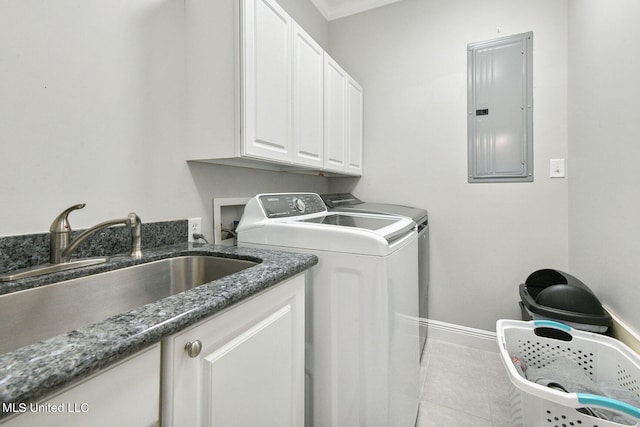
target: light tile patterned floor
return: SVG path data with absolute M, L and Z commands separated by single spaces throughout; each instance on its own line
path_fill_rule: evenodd
M 476 426 L 481 427 L 506 427 L 510 426 L 509 387 L 509 380 L 498 354 L 435 340 L 428 340 L 422 360 L 421 375 L 424 382 L 416 427 Z

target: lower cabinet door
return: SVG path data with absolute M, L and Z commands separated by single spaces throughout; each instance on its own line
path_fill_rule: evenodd
M 25 404 L 23 413 L 2 423 L 3 427 L 32 427 L 36 426 L 59 427 L 110 427 L 114 426 L 131 427 L 155 427 L 159 426 L 160 404 L 160 345 L 157 344 L 83 381 L 73 385 L 60 393 L 46 398 L 40 401 Z
M 304 276 L 300 275 L 219 315 L 198 324 L 186 331 L 165 340 L 163 354 L 165 365 L 163 380 L 163 426 L 168 426 L 269 427 L 304 426 Z

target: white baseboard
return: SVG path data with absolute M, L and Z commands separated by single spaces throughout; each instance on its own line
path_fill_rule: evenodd
M 623 321 L 619 316 L 612 311 L 609 307 L 605 305 L 604 308 L 612 316 L 613 324 L 611 330 L 609 331 L 610 335 L 624 343 L 636 352 L 640 354 L 640 335 Z
M 479 329 L 439 321 L 431 319 L 420 319 L 421 325 L 426 325 L 427 329 L 427 339 L 434 339 L 451 343 L 462 345 L 481 350 L 495 352 L 499 351 L 496 338 L 496 333 Z
M 499 351 L 495 332 L 429 319 L 420 319 L 420 326 L 427 326 L 427 338 L 462 345 L 473 348 L 497 353 Z M 609 308 L 606 305 L 605 308 L 613 318 L 613 325 L 608 334 L 621 341 L 635 351 L 640 353 L 640 336 Z

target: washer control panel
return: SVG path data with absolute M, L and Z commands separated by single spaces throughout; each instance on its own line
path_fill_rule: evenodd
M 263 195 L 259 197 L 259 201 L 268 219 L 289 217 L 322 212 L 326 212 L 327 208 L 319 195 L 312 193 L 288 193 L 284 194 L 273 194 Z

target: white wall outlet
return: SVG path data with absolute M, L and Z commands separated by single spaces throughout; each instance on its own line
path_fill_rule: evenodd
M 553 178 L 564 178 L 565 176 L 565 159 L 550 159 L 550 177 Z
M 197 241 L 193 238 L 194 233 L 195 234 L 200 234 L 202 233 L 202 229 L 201 218 L 199 217 L 197 218 L 189 218 L 188 221 L 188 241 L 191 242 Z

